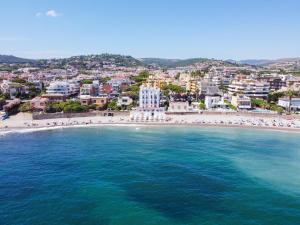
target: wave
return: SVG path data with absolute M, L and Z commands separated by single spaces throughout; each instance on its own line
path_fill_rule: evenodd
M 0 136 L 5 136 L 10 134 L 21 133 L 28 133 L 44 131 L 51 130 L 56 130 L 70 128 L 80 128 L 97 127 L 104 126 L 123 127 L 144 127 L 148 125 L 144 124 L 122 124 L 114 123 L 116 124 L 106 123 L 108 124 L 105 123 L 101 124 L 85 124 L 71 125 L 59 126 L 45 127 L 27 128 L 16 128 L 9 130 L 4 130 L 0 131 Z

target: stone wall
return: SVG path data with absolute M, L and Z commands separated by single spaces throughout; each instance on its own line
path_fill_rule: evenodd
M 61 118 L 68 118 L 85 117 L 104 116 L 129 116 L 129 112 L 127 111 L 91 111 L 93 112 L 75 113 L 32 113 L 34 114 L 32 116 L 34 120 L 52 119 Z

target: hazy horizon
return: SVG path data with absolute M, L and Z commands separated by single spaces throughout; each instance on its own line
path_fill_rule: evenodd
M 112 53 L 108 52 L 104 52 L 102 53 L 98 53 L 88 54 L 90 53 L 84 54 L 79 54 L 62 57 L 46 57 L 34 58 L 22 57 L 17 55 L 9 54 L 4 54 L 0 53 L 0 56 L 12 56 L 20 58 L 36 60 L 53 59 L 58 59 L 74 57 L 79 56 L 99 55 L 104 54 L 119 55 L 126 56 L 130 56 L 136 59 L 156 59 L 175 60 L 183 60 L 199 58 L 227 61 L 228 60 L 240 61 L 257 60 L 257 61 L 264 60 L 271 61 L 275 60 L 294 59 L 300 59 L 300 55 L 299 57 L 290 57 L 270 58 L 255 58 L 235 59 L 222 59 L 214 57 L 212 58 L 202 57 L 202 56 L 187 58 L 165 58 L 157 56 L 151 57 L 135 57 L 131 55 L 127 54 Z

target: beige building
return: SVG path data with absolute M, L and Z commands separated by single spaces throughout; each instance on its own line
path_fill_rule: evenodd
M 192 79 L 186 82 L 186 90 L 191 92 L 192 93 L 196 93 L 196 92 L 198 89 L 198 81 L 194 79 Z
M 170 102 L 168 109 L 168 112 L 177 112 L 175 113 L 188 112 L 189 110 L 189 106 L 188 102 Z
M 251 99 L 248 97 L 244 95 L 238 95 L 236 96 L 232 96 L 231 103 L 233 105 L 239 109 L 251 109 Z
M 106 104 L 108 103 L 108 98 L 103 96 L 93 96 L 85 95 L 81 95 L 80 98 L 80 103 L 83 105 L 96 105 L 100 107 L 102 107 Z

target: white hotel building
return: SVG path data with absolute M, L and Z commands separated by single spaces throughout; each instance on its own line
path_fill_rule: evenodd
M 139 107 L 135 109 L 130 112 L 130 116 L 131 120 L 138 121 L 156 121 L 165 120 L 165 112 L 164 108 L 159 106 L 160 104 L 160 89 L 158 88 L 147 86 L 142 85 L 140 88 L 139 93 Z

